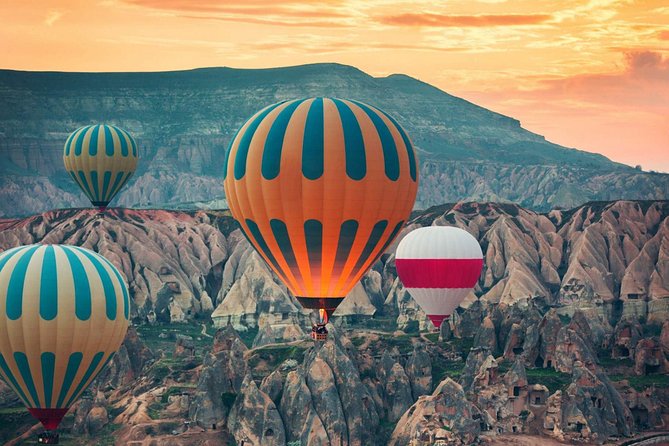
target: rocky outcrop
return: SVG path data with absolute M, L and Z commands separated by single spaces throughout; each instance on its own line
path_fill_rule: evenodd
M 430 393 L 432 389 L 432 363 L 429 354 L 422 348 L 415 346 L 405 365 L 406 373 L 410 381 L 413 398 L 412 402 L 418 399 L 419 397 Z
M 199 425 L 205 428 L 216 428 L 225 424 L 233 404 L 236 400 L 248 371 L 248 366 L 243 355 L 248 350 L 231 325 L 216 332 L 211 352 L 205 356 L 195 394 L 189 412 L 189 418 Z
M 432 445 L 440 441 L 455 445 L 470 445 L 476 442 L 481 431 L 481 425 L 485 417 L 478 408 L 466 399 L 464 391 L 460 385 L 448 378 L 438 385 L 432 395 L 421 397 L 399 420 L 388 444 L 392 446 L 401 446 L 410 444 L 420 446 Z
M 289 372 L 286 378 L 280 405 L 280 412 L 283 419 L 286 433 L 286 439 L 289 443 L 298 441 L 305 446 L 330 446 L 331 440 L 338 439 L 343 444 L 342 416 L 339 423 L 329 423 L 333 428 L 328 433 L 314 405 L 313 396 L 309 387 L 306 383 L 304 373 L 300 370 Z
M 555 349 L 553 359 L 553 367 L 558 371 L 565 373 L 572 373 L 575 363 L 579 363 L 584 364 L 589 367 L 597 363 L 597 359 L 596 353 L 592 351 L 591 344 L 584 339 L 572 326 L 565 326 L 560 329 L 556 338 Z
M 106 401 L 104 395 L 100 392 L 93 398 L 82 398 L 77 404 L 74 416 L 74 422 L 72 428 L 72 433 L 76 435 L 84 435 L 93 436 L 102 430 L 109 423 L 109 416 L 106 407 Z
M 636 320 L 629 318 L 624 318 L 619 321 L 615 328 L 613 339 L 612 351 L 611 356 L 614 358 L 634 358 L 636 345 L 642 336 L 642 328 L 640 323 Z
M 342 344 L 331 336 L 327 341 L 306 354 L 301 369 L 291 376 L 290 381 L 287 380 L 284 394 L 293 394 L 294 387 L 304 391 L 303 380 L 309 390 L 310 398 L 315 413 L 321 421 L 331 444 L 340 444 L 353 446 L 370 444 L 375 441 L 374 431 L 379 424 L 379 416 L 373 396 L 360 378 L 357 368 Z M 304 414 L 310 410 L 306 397 L 295 395 L 285 402 L 282 397 L 281 408 L 284 415 L 292 411 L 298 414 Z M 289 431 L 291 438 L 302 438 L 305 434 L 296 427 L 305 420 L 294 421 Z M 288 401 L 301 404 L 295 407 L 288 405 Z M 408 378 L 404 384 L 408 390 L 411 399 Z M 319 427 L 314 419 L 314 426 Z
M 285 445 L 286 437 L 282 420 L 275 405 L 269 397 L 258 389 L 250 374 L 247 374 L 241 385 L 239 394 L 229 414 L 227 425 L 229 430 L 233 435 L 238 444 L 264 446 L 276 446 Z
M 96 379 L 96 384 L 102 388 L 110 387 L 117 388 L 131 383 L 143 376 L 147 366 L 155 360 L 155 356 L 152 352 L 139 337 L 135 327 L 130 326 L 122 344 L 118 351 L 106 367 Z
M 669 373 L 669 362 L 662 349 L 660 344 L 656 338 L 647 338 L 639 341 L 636 346 L 634 356 L 634 371 L 636 375 L 645 375 L 653 373 Z
M 494 323 L 490 317 L 486 315 L 474 340 L 474 346 L 487 349 L 494 355 L 498 354 L 497 336 Z
M 229 323 L 239 330 L 244 331 L 251 327 L 257 326 L 259 314 L 267 313 L 266 324 L 271 324 L 282 320 L 284 315 L 288 318 L 295 318 L 300 313 L 297 304 L 293 303 L 286 289 L 273 274 L 257 252 L 245 241 L 240 241 L 235 247 L 231 261 L 226 263 L 223 273 L 223 283 L 217 301 L 221 302 L 211 316 L 216 326 L 221 327 L 225 326 Z M 226 291 L 229 282 L 231 287 Z
M 64 210 L 50 212 L 25 219 L 0 232 L 0 248 L 5 249 L 14 246 L 39 242 L 46 243 L 61 243 L 82 246 L 100 253 L 116 266 L 127 281 L 132 298 L 131 317 L 145 321 L 181 322 L 191 318 L 196 314 L 209 313 L 213 310 L 213 303 L 206 284 L 215 267 L 225 261 L 228 255 L 225 237 L 214 223 L 215 217 L 202 212 L 186 213 L 159 211 L 139 211 L 120 209 L 109 209 L 103 214 L 90 210 Z
M 564 392 L 559 391 L 549 397 L 547 403 L 547 409 L 543 424 L 544 428 L 550 431 L 552 435 L 562 440 L 597 442 L 601 443 L 611 436 L 630 436 L 634 431 L 634 419 L 632 413 L 619 393 L 605 374 L 588 369 L 579 362 L 574 365 L 572 382 Z

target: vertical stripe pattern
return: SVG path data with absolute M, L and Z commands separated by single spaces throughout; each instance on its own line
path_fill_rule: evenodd
M 346 295 L 398 234 L 413 207 L 418 185 L 415 152 L 407 135 L 388 114 L 361 102 L 332 98 L 311 98 L 283 102 L 266 107 L 253 116 L 240 128 L 230 144 L 224 167 L 224 185 L 229 206 L 247 238 L 301 303 L 311 298 L 320 302 L 336 302 Z
M 125 130 L 109 125 L 88 125 L 75 130 L 67 139 L 64 147 L 63 158 L 66 169 L 94 206 L 105 207 L 128 181 L 136 169 L 138 158 L 138 152 L 136 142 Z
M 64 415 L 64 410 L 54 412 L 50 409 L 66 409 L 74 402 L 102 369 L 104 364 L 120 346 L 128 327 L 129 293 L 120 273 L 112 264 L 101 256 L 87 249 L 65 245 L 34 245 L 12 249 L 0 254 L 0 375 L 34 414 L 48 414 L 45 419 L 38 417 L 46 425 L 53 426 L 55 413 Z

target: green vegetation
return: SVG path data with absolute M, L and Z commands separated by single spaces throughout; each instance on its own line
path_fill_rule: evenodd
M 236 399 L 237 395 L 238 394 L 230 392 L 226 392 L 221 394 L 222 405 L 223 404 L 227 409 L 232 408 L 233 405 Z
M 160 402 L 156 401 L 149 406 L 147 411 L 149 416 L 152 420 L 158 420 L 161 418 L 160 413 L 164 408 L 164 407 Z
M 662 329 L 661 325 L 657 324 L 649 324 L 647 323 L 642 325 L 643 333 L 643 337 L 654 337 L 652 336 L 659 337 L 661 334 L 661 329 Z
M 302 362 L 306 348 L 304 345 L 275 345 L 273 346 L 262 347 L 255 350 L 249 359 L 248 363 L 250 368 L 255 371 L 258 365 L 262 362 L 267 363 L 269 369 L 273 370 L 286 360 L 289 359 L 293 359 L 299 363 Z
M 650 375 L 641 376 L 631 375 L 611 375 L 609 378 L 613 381 L 619 381 L 626 380 L 629 382 L 630 386 L 639 391 L 643 390 L 649 387 L 665 388 L 669 387 L 669 375 L 663 374 L 652 374 Z
M 444 359 L 441 357 L 436 357 L 432 364 L 433 387 L 435 387 L 448 376 L 455 381 L 459 381 L 464 369 L 464 362 L 460 361 L 451 361 Z
M 439 333 L 437 332 L 433 333 L 427 333 L 423 335 L 425 338 L 434 343 L 438 343 L 439 341 Z
M 239 332 L 238 331 L 239 336 L 244 343 L 248 348 L 252 348 L 253 342 L 259 330 L 258 327 L 254 327 L 256 328 L 249 329 L 245 331 Z
M 529 385 L 540 384 L 546 386 L 551 394 L 559 390 L 565 390 L 571 382 L 571 374 L 563 373 L 547 368 L 545 369 L 541 368 L 536 369 L 525 369 Z
M 373 317 L 367 317 L 363 319 L 358 320 L 349 324 L 350 328 L 361 328 L 373 330 L 378 330 L 387 332 L 391 332 L 397 330 L 396 316 L 386 316 L 376 315 Z
M 417 332 L 413 334 L 406 334 L 395 336 L 390 335 L 386 337 L 383 337 L 384 348 L 391 349 L 396 346 L 401 354 L 410 354 L 413 350 L 413 344 L 412 340 L 418 338 L 419 334 Z
M 169 397 L 174 395 L 178 395 L 185 392 L 185 391 L 194 389 L 197 386 L 194 384 L 183 384 L 185 385 L 175 386 L 171 387 L 166 390 L 161 397 L 161 404 L 169 404 Z
M 150 349 L 155 353 L 162 350 L 167 356 L 171 357 L 175 347 L 177 335 L 181 335 L 190 337 L 195 347 L 195 357 L 202 358 L 205 352 L 211 348 L 213 337 L 216 331 L 211 323 L 198 322 L 187 322 L 189 323 L 155 324 L 144 324 L 136 326 L 137 331 L 139 336 L 146 345 Z M 202 333 L 203 329 L 204 324 L 206 335 Z
M 352 337 L 351 340 L 352 344 L 356 347 L 359 347 L 366 342 L 366 338 L 363 336 L 355 336 L 357 337 Z

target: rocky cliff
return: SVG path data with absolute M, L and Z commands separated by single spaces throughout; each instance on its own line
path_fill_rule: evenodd
M 353 98 L 376 105 L 395 116 L 411 135 L 422 163 L 417 209 L 455 200 L 498 201 L 514 202 L 533 209 L 546 210 L 554 206 L 572 207 L 590 200 L 633 199 L 665 199 L 669 197 L 669 175 L 645 173 L 611 161 L 599 155 L 561 147 L 523 129 L 517 120 L 489 111 L 402 74 L 376 79 L 352 67 L 334 64 L 317 64 L 294 67 L 260 70 L 216 68 L 160 73 L 47 73 L 0 70 L 0 136 L 0 217 L 32 214 L 49 209 L 87 205 L 86 201 L 62 168 L 62 148 L 67 135 L 79 126 L 100 122 L 114 123 L 129 131 L 139 141 L 141 161 L 137 173 L 117 200 L 119 205 L 150 208 L 170 208 L 225 207 L 222 172 L 226 148 L 238 127 L 258 109 L 280 100 L 319 95 Z
M 122 425 L 117 441 L 170 441 L 174 444 L 215 444 L 226 441 L 249 444 L 357 445 L 362 444 L 471 444 L 503 434 L 545 435 L 567 442 L 599 442 L 662 426 L 669 418 L 666 374 L 669 370 L 669 271 L 668 248 L 669 202 L 594 202 L 569 210 L 556 210 L 543 214 L 511 204 L 465 203 L 441 205 L 415 214 L 403 232 L 424 225 L 455 225 L 470 231 L 481 243 L 486 264 L 476 289 L 438 333 L 425 333 L 431 325 L 395 275 L 393 248 L 376 263 L 349 298 L 354 302 L 333 318 L 330 340 L 320 345 L 304 339 L 313 313 L 305 312 L 251 248 L 226 212 L 201 211 L 193 212 L 113 209 L 102 215 L 88 210 L 53 211 L 23 219 L 0 221 L 0 249 L 35 242 L 82 244 L 103 254 L 119 267 L 130 285 L 133 300 L 132 318 L 138 329 L 129 333 L 119 354 L 65 427 L 95 442 Z M 15 407 L 18 403 L 0 384 L 0 406 Z M 26 418 L 8 417 L 0 410 L 0 423 L 15 423 L 28 429 Z M 12 438 L 0 427 L 0 440 Z M 221 329 L 212 337 L 214 325 Z

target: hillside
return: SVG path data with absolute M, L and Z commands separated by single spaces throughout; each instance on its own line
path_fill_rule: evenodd
M 473 202 L 441 205 L 415 213 L 406 230 L 425 225 L 457 225 L 477 237 L 484 252 L 484 269 L 476 289 L 439 333 L 427 333 L 430 323 L 396 277 L 392 246 L 336 311 L 330 341 L 318 346 L 307 340 L 306 331 L 314 315 L 302 309 L 241 235 L 228 212 L 112 209 L 103 215 L 88 209 L 56 210 L 22 219 L 0 220 L 0 250 L 33 242 L 66 243 L 89 247 L 110 259 L 127 278 L 132 296 L 133 326 L 118 356 L 64 423 L 64 444 L 125 444 L 130 441 L 155 441 L 181 445 L 242 443 L 249 444 L 406 445 L 411 438 L 426 446 L 441 438 L 456 444 L 504 441 L 503 433 L 550 437 L 566 443 L 594 444 L 662 428 L 669 415 L 669 201 L 592 202 L 570 210 L 556 210 L 543 214 L 511 204 Z M 6 387 L 0 382 L 0 443 L 20 435 L 30 439 L 32 422 Z
M 572 207 L 591 200 L 632 199 L 664 199 L 669 197 L 669 175 L 647 173 L 613 162 L 602 156 L 556 145 L 522 128 L 518 120 L 482 108 L 403 74 L 376 79 L 353 67 L 334 64 L 316 64 L 294 67 L 251 70 L 216 68 L 154 73 L 75 73 L 0 71 L 0 153 L 0 216 L 23 216 L 59 207 L 85 206 L 85 199 L 62 169 L 62 147 L 69 132 L 84 124 L 103 122 L 116 124 L 130 131 L 139 142 L 142 160 L 137 173 L 116 203 L 120 205 L 147 208 L 220 207 L 223 202 L 222 167 L 227 146 L 237 128 L 258 109 L 280 100 L 318 95 L 345 97 L 372 103 L 394 115 L 409 132 L 418 150 L 423 178 L 416 206 L 420 210 L 439 203 L 458 200 L 509 201 L 541 211 L 557 206 Z

